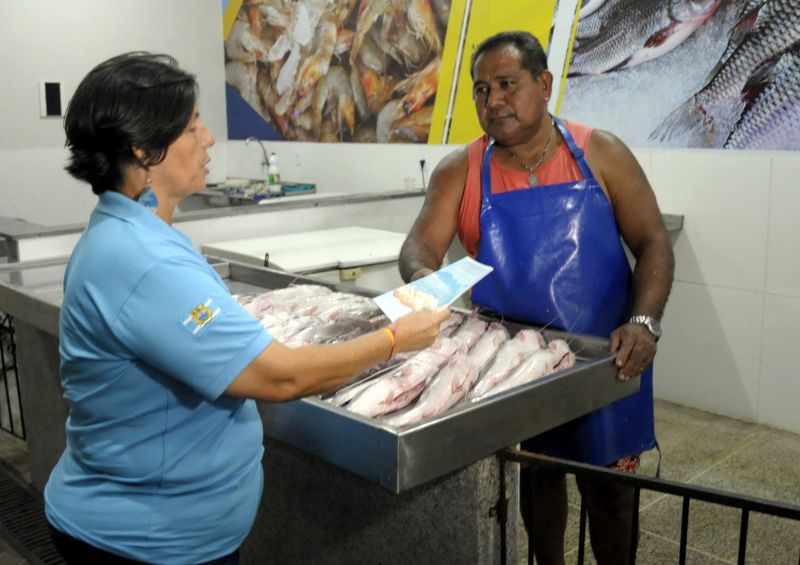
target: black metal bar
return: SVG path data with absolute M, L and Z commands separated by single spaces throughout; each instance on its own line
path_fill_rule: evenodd
M 11 353 L 13 357 L 13 366 L 16 388 L 18 412 L 19 415 L 20 429 L 18 434 L 15 435 L 24 441 L 26 438 L 26 434 L 24 414 L 22 407 L 21 392 L 19 382 L 19 375 L 18 366 L 16 360 L 16 339 L 14 323 L 14 317 L 8 315 L 9 325 L 11 332 Z
M 5 396 L 5 404 L 8 417 L 8 427 L 0 420 L 0 429 L 24 440 L 25 433 L 16 359 L 16 349 L 13 319 L 11 315 L 0 313 L 0 365 L 2 369 L 3 389 Z M 10 385 L 12 377 L 14 379 L 16 398 L 12 396 Z M 15 410 L 19 417 L 19 430 L 16 424 L 14 416 Z
M 629 559 L 628 561 L 629 565 L 635 565 L 638 547 L 639 521 L 640 491 L 640 487 L 634 487 L 634 493 L 631 537 L 630 544 Z
M 515 449 L 507 449 L 497 453 L 503 460 L 514 461 L 541 468 L 556 469 L 582 477 L 604 478 L 622 484 L 626 484 L 654 491 L 683 497 L 688 495 L 693 499 L 779 517 L 800 521 L 800 506 L 753 497 L 729 493 L 709 488 L 668 480 L 642 476 L 631 473 L 556 458 Z
M 9 319 L 9 315 L 3 315 L 0 318 L 0 364 L 2 367 L 2 376 L 4 388 L 6 412 L 9 420 L 8 428 L 5 427 L 0 417 L 0 429 L 13 433 L 13 417 L 11 403 L 11 395 L 9 385 L 10 377 L 9 373 L 10 365 L 7 363 L 5 351 L 6 347 L 5 343 L 7 333 L 10 339 L 6 325 Z
M 586 526 L 587 504 L 586 500 L 588 496 L 588 489 L 585 489 L 581 496 L 579 526 L 579 535 L 578 558 L 577 565 L 583 565 L 584 561 L 585 548 Z
M 743 508 L 742 512 L 740 528 L 739 544 L 738 565 L 745 565 L 746 555 L 747 537 L 748 531 L 749 511 Z
M 506 565 L 507 561 L 507 543 L 506 539 L 507 535 L 508 501 L 506 496 L 505 473 L 505 467 L 507 463 L 503 461 L 499 461 L 499 480 L 500 486 L 499 491 L 499 497 L 496 510 L 496 515 L 499 525 L 501 555 L 500 560 L 500 565 Z
M 533 503 L 533 496 L 529 496 L 528 500 L 521 500 L 521 504 L 528 504 L 529 520 L 527 532 L 528 538 L 528 565 L 534 565 L 534 554 L 535 554 L 533 541 L 534 535 L 534 521 L 536 510 L 535 506 Z M 534 475 L 528 475 L 520 472 L 520 492 L 522 489 L 522 480 L 535 481 Z M 536 488 L 535 483 L 531 487 Z
M 534 565 L 534 548 L 532 540 L 532 536 L 529 531 L 528 536 L 528 565 Z
M 679 565 L 685 565 L 686 559 L 688 536 L 688 525 L 690 501 L 689 496 L 684 496 L 683 501 L 681 524 L 680 544 Z

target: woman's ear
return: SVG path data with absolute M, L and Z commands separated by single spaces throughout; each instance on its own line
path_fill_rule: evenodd
M 149 168 L 148 157 L 146 152 L 142 148 L 135 146 L 132 147 L 132 152 L 143 168 L 147 169 Z

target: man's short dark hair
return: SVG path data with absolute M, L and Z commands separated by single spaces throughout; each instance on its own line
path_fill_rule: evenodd
M 139 52 L 131 52 L 114 57 L 98 65 L 82 80 L 70 102 L 65 117 L 66 146 L 70 152 L 69 162 L 65 168 L 73 177 L 91 184 L 94 194 L 121 189 L 124 168 L 129 165 L 146 166 L 156 165 L 164 159 L 167 149 L 185 130 L 193 116 L 197 99 L 197 85 L 195 76 L 180 69 L 175 59 L 168 55 Z M 146 156 L 143 163 L 133 152 L 134 147 L 142 150 Z
M 523 31 L 509 31 L 499 33 L 488 38 L 479 44 L 471 58 L 471 78 L 475 79 L 475 66 L 479 57 L 485 53 L 508 45 L 516 47 L 520 54 L 522 67 L 528 70 L 534 78 L 547 69 L 547 56 L 539 40 L 529 32 Z

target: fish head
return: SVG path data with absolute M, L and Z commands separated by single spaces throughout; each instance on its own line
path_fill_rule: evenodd
M 516 334 L 515 339 L 528 343 L 529 342 L 538 344 L 539 348 L 544 348 L 546 344 L 545 339 L 539 331 L 532 329 L 525 329 L 521 330 Z
M 703 22 L 712 15 L 716 11 L 722 0 L 670 0 L 670 15 L 675 21 L 682 22 Z
M 571 350 L 567 342 L 561 339 L 555 339 L 550 342 L 547 347 L 554 355 L 559 360 L 570 354 Z

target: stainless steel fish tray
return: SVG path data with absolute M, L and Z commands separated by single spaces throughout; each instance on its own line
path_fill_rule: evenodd
M 261 402 L 259 407 L 268 437 L 285 442 L 398 493 L 461 468 L 514 444 L 637 391 L 640 380 L 619 381 L 612 365 L 613 356 L 607 353 L 607 340 L 544 330 L 546 339 L 566 337 L 579 358 L 575 366 L 546 378 L 451 410 L 435 418 L 401 428 L 395 428 L 378 420 L 362 417 L 318 398 L 311 398 L 280 404 Z M 66 257 L 52 260 L 0 265 L 0 309 L 53 336 L 57 336 Z M 234 293 L 262 292 L 300 282 L 333 285 L 314 279 L 213 258 L 208 259 Z M 333 288 L 369 296 L 375 293 L 347 286 Z M 512 332 L 523 326 L 506 323 Z
M 567 339 L 578 358 L 576 365 L 553 375 L 484 399 L 478 402 L 458 406 L 434 418 L 401 428 L 396 428 L 376 419 L 363 417 L 318 398 L 309 398 L 286 403 L 259 403 L 267 437 L 284 442 L 398 493 L 457 470 L 527 438 L 534 436 L 638 391 L 640 380 L 618 381 L 607 340 L 544 329 L 543 333 L 548 341 L 557 338 Z M 312 277 L 303 277 L 228 261 L 216 267 L 233 293 L 262 292 L 267 289 L 282 288 L 294 283 L 321 283 Z M 372 292 L 322 283 L 340 290 L 371 296 Z M 512 333 L 524 326 L 504 323 Z

